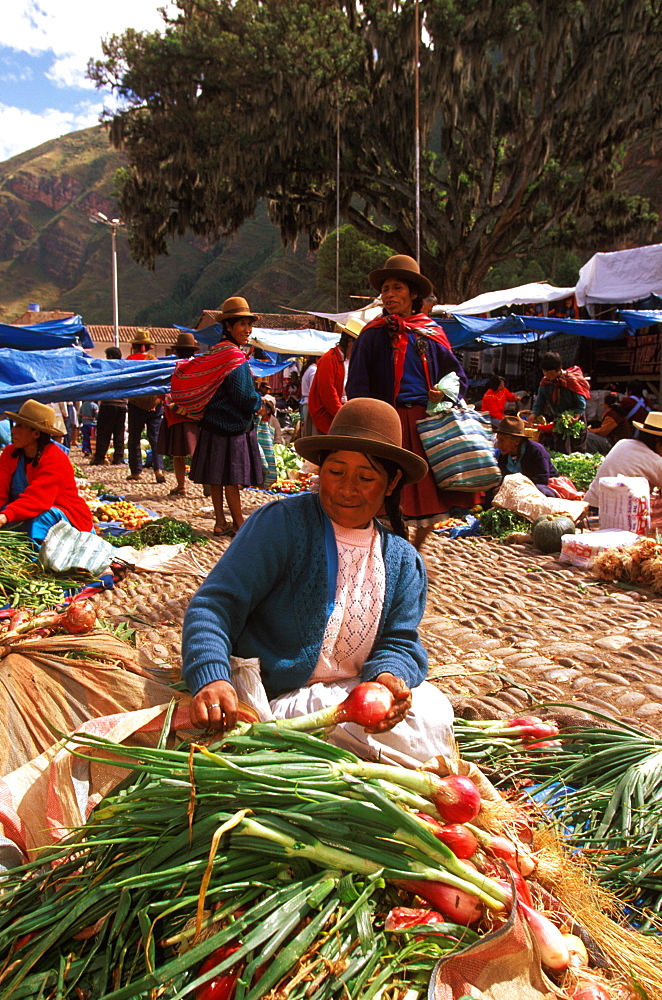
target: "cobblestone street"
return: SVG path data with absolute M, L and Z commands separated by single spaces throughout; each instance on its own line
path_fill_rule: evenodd
M 662 732 L 662 598 L 645 591 L 625 590 L 596 581 L 587 572 L 559 563 L 556 557 L 540 555 L 529 545 L 509 546 L 484 538 L 451 540 L 431 535 L 423 551 L 430 579 L 428 605 L 421 631 L 430 658 L 430 678 L 449 695 L 458 714 L 487 718 L 501 716 L 542 700 L 570 703 L 578 714 L 587 708 L 615 716 L 658 733 Z M 193 592 L 230 542 L 212 537 L 213 519 L 210 503 L 199 486 L 187 482 L 187 497 L 168 497 L 175 476 L 167 474 L 167 485 L 154 484 L 151 470 L 144 470 L 141 483 L 127 482 L 128 466 L 88 468 L 77 451 L 71 457 L 87 470 L 90 481 L 103 481 L 107 488 L 158 512 L 187 520 L 211 539 L 207 544 L 187 551 L 187 573 L 165 575 L 136 571 L 100 598 L 100 608 L 111 620 L 127 620 L 137 631 L 137 645 L 160 664 L 179 672 L 183 615 Z M 254 491 L 242 491 L 245 513 L 268 501 L 270 496 Z

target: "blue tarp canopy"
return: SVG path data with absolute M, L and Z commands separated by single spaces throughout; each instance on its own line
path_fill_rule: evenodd
M 21 350 L 47 350 L 61 348 L 77 344 L 86 349 L 93 348 L 94 344 L 79 314 L 73 317 L 25 326 L 17 326 L 6 324 L 0 324 L 0 347 Z
M 583 320 L 548 317 L 523 316 L 514 314 L 499 318 L 481 318 L 456 314 L 453 321 L 437 320 L 447 334 L 452 347 L 456 349 L 479 350 L 487 347 L 531 343 L 558 333 L 562 333 L 602 340 L 612 340 L 633 332 L 626 322 Z
M 174 356 L 148 361 L 109 360 L 95 359 L 76 348 L 61 348 L 47 351 L 24 351 L 9 349 L 0 350 L 0 409 L 16 408 L 29 398 L 44 402 L 98 400 L 158 394 L 164 394 L 169 391 L 172 374 L 178 359 Z M 275 362 L 251 360 L 249 364 L 254 375 L 263 378 L 282 370 L 290 360 Z
M 622 317 L 629 327 L 634 330 L 640 329 L 658 323 L 662 323 L 662 310 L 623 310 L 617 314 Z
M 268 356 L 268 361 L 251 358 L 249 362 L 253 375 L 260 378 L 266 378 L 280 372 L 290 364 L 294 359 L 292 355 L 280 355 L 275 352 L 265 351 Z M 225 335 L 221 324 L 212 324 L 200 330 L 194 330 L 180 326 L 175 326 L 176 329 L 192 333 L 199 342 L 207 347 L 216 345 Z

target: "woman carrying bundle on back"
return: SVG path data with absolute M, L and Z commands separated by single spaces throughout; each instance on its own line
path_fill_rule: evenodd
M 223 302 L 220 319 L 223 327 L 223 339 L 206 354 L 194 357 L 176 368 L 171 385 L 171 405 L 174 411 L 200 423 L 200 434 L 192 459 L 189 477 L 193 482 L 209 485 L 215 513 L 214 536 L 233 536 L 243 522 L 240 494 L 240 486 L 260 486 L 263 482 L 262 464 L 255 428 L 255 418 L 262 404 L 262 398 L 255 388 L 247 357 L 240 349 L 248 343 L 254 317 L 245 298 L 233 296 Z M 227 524 L 223 504 L 224 493 L 233 523 Z

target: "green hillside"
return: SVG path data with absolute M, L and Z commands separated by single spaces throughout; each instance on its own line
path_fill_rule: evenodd
M 10 322 L 26 311 L 28 303 L 39 302 L 42 309 L 59 309 L 80 313 L 88 323 L 112 322 L 111 242 L 108 228 L 90 223 L 89 214 L 99 211 L 112 218 L 118 213 L 112 196 L 115 172 L 124 164 L 121 155 L 110 148 L 104 128 L 98 126 L 50 141 L 0 164 L 0 321 Z M 140 267 L 130 259 L 125 235 L 118 234 L 118 276 L 120 319 L 121 324 L 191 325 L 204 308 L 215 308 L 230 294 L 243 293 L 260 312 L 278 312 L 284 304 L 324 308 L 315 291 L 315 266 L 313 257 L 302 247 L 295 251 L 283 248 L 278 234 L 262 206 L 256 218 L 246 223 L 236 236 L 211 245 L 193 237 L 172 242 L 169 256 L 158 260 L 153 272 Z

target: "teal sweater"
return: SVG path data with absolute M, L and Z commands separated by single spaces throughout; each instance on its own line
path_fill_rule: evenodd
M 304 494 L 271 503 L 254 512 L 191 600 L 183 626 L 183 674 L 192 693 L 216 679 L 230 680 L 229 656 L 259 657 L 264 685 L 270 698 L 307 684 L 317 664 L 325 630 L 336 597 L 337 551 L 332 525 L 316 495 Z M 386 578 L 384 603 L 374 646 L 361 672 L 366 681 L 386 670 L 401 678 L 411 687 L 419 685 L 427 674 L 427 656 L 416 631 L 425 609 L 427 583 L 423 561 L 411 545 L 379 525 Z

